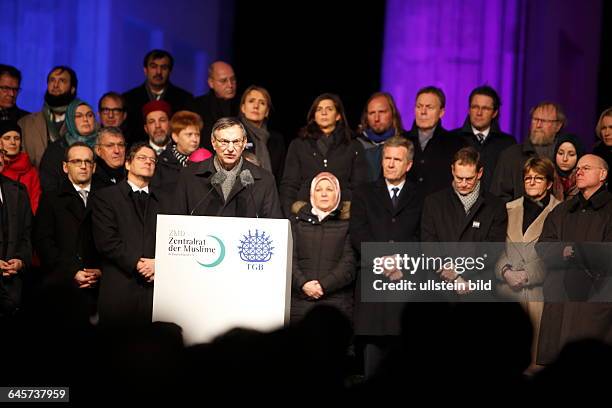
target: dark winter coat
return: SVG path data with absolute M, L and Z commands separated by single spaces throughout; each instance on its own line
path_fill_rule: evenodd
M 242 171 L 249 170 L 254 178 L 254 184 L 246 187 L 242 185 L 238 176 L 226 200 L 224 200 L 222 191 L 220 186 L 211 184 L 211 178 L 217 171 L 214 166 L 215 157 L 192 165 L 181 171 L 174 196 L 174 213 L 182 215 L 197 215 L 241 217 L 283 218 L 280 206 L 274 178 L 271 173 L 243 159 Z
M 341 203 L 341 207 L 321 221 L 311 212 L 312 206 L 304 202 L 293 207 L 297 211 L 292 219 L 293 245 L 293 266 L 291 320 L 296 321 L 301 320 L 310 308 L 317 304 L 328 304 L 336 307 L 352 319 L 354 281 L 356 273 L 356 259 L 348 237 L 350 202 Z M 323 288 L 324 296 L 317 300 L 310 300 L 301 289 L 306 282 L 317 279 Z
M 409 132 L 407 137 L 414 143 L 415 153 L 412 168 L 408 174 L 408 178 L 417 185 L 420 195 L 424 197 L 432 193 L 447 187 L 452 182 L 451 168 L 452 160 L 455 153 L 465 145 L 463 139 L 447 132 L 439 121 L 432 136 L 423 151 L 419 142 L 418 129 L 415 123 Z
M 556 298 L 560 290 L 568 294 L 565 303 L 545 303 L 542 318 L 537 360 L 538 364 L 548 364 L 554 360 L 565 344 L 571 341 L 587 338 L 593 338 L 612 344 L 612 307 L 610 303 L 586 302 L 586 300 L 595 300 L 595 296 L 603 295 L 605 302 L 610 302 L 609 246 L 590 246 L 580 247 L 580 242 L 601 243 L 612 243 L 612 195 L 603 187 L 587 201 L 580 194 L 571 199 L 560 204 L 550 213 L 545 222 L 537 250 L 545 261 L 548 271 L 544 284 L 544 298 Z M 575 255 L 571 260 L 572 267 L 559 267 L 558 262 L 563 259 L 562 252 L 566 245 L 573 245 Z M 559 246 L 550 246 L 549 242 L 560 242 Z M 558 248 L 555 254 L 546 253 Z
M 485 191 L 489 191 L 492 183 L 493 174 L 500 155 L 505 149 L 517 143 L 515 138 L 511 135 L 501 131 L 496 120 L 491 123 L 491 127 L 488 135 L 483 144 L 480 143 L 473 131 L 470 120 L 468 115 L 462 127 L 451 131 L 463 139 L 465 145 L 474 147 L 480 154 L 480 159 L 484 169 L 483 176 L 481 180 L 481 184 Z
M 361 244 L 367 242 L 414 242 L 419 240 L 420 220 L 422 205 L 422 200 L 417 193 L 416 185 L 407 181 L 400 192 L 398 206 L 394 208 L 384 179 L 382 178 L 374 182 L 368 183 L 358 188 L 354 192 L 351 207 L 350 234 L 351 242 L 356 253 L 361 258 Z M 361 280 L 358 276 L 356 284 L 354 317 L 355 323 L 355 334 L 376 336 L 399 335 L 401 323 L 400 319 L 404 303 L 378 303 L 361 301 Z
M 354 139 L 348 142 L 343 138 L 344 132 L 337 131 L 329 137 L 334 138 L 327 154 L 322 154 L 317 145 L 317 140 L 310 138 L 304 138 L 300 137 L 292 141 L 288 149 L 283 176 L 280 187 L 280 198 L 284 214 L 290 218 L 290 209 L 295 201 L 308 201 L 310 196 L 310 189 L 313 178 L 321 172 L 330 172 L 338 178 L 341 188 L 341 201 L 351 201 L 351 192 L 357 187 L 367 181 L 367 164 L 365 160 L 363 148 L 359 142 Z
M 146 325 L 152 321 L 153 283 L 149 283 L 137 272 L 136 267 L 140 258 L 155 258 L 155 242 L 157 214 L 160 213 L 161 203 L 155 191 L 151 187 L 144 216 L 141 215 L 134 200 L 132 189 L 126 180 L 98 192 L 92 201 L 92 224 L 95 245 L 102 258 L 102 277 L 100 286 L 98 307 L 101 325 L 108 327 L 130 327 Z

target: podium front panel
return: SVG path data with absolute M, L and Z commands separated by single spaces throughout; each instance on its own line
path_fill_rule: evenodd
M 158 215 L 157 224 L 153 321 L 173 322 L 182 327 L 184 339 L 187 345 L 211 341 L 215 337 L 233 328 L 239 327 L 267 331 L 282 327 L 289 319 L 291 286 L 292 238 L 289 221 L 282 219 L 267 219 L 195 216 Z

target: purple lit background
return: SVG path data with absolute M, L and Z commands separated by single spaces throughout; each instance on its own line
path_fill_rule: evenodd
M 414 97 L 419 88 L 429 85 L 439 85 L 448 96 L 444 126 L 449 129 L 460 126 L 466 117 L 469 91 L 485 82 L 499 90 L 502 100 L 500 120 L 502 128 L 522 140 L 527 132 L 530 107 L 543 100 L 559 101 L 569 116 L 568 130 L 578 133 L 590 147 L 598 113 L 609 105 L 611 90 L 602 88 L 609 83 L 609 49 L 601 49 L 604 2 L 600 0 L 389 0 L 385 2 L 353 3 L 316 1 L 273 6 L 253 2 L 226 0 L 175 0 L 170 3 L 164 0 L 1 0 L 4 21 L 0 26 L 0 62 L 14 65 L 22 70 L 24 79 L 17 104 L 34 112 L 41 108 L 46 74 L 53 65 L 64 64 L 74 67 L 79 77 L 79 96 L 94 105 L 102 93 L 109 90 L 124 91 L 143 83 L 142 58 L 151 47 L 164 47 L 174 54 L 176 63 L 171 80 L 198 95 L 207 91 L 206 66 L 219 57 L 235 64 L 240 91 L 252 84 L 264 85 L 271 92 L 276 109 L 271 117 L 275 127 L 290 140 L 304 123 L 307 110 L 315 96 L 323 92 L 337 92 L 343 99 L 351 126 L 356 127 L 364 104 L 370 94 L 381 89 L 392 92 L 398 102 L 406 128 L 412 124 Z M 603 63 L 598 96 L 598 75 L 600 52 Z
M 447 130 L 461 126 L 466 116 L 469 92 L 478 85 L 489 84 L 499 91 L 502 101 L 500 120 L 501 128 L 522 140 L 527 133 L 530 108 L 542 100 L 552 100 L 561 103 L 569 117 L 568 131 L 576 132 L 589 146 L 593 142 L 597 96 L 597 76 L 601 21 L 601 2 L 597 1 L 495 0 L 387 0 L 385 42 L 382 72 L 382 88 L 394 95 L 406 127 L 410 126 L 414 118 L 414 98 L 418 89 L 428 85 L 441 86 L 447 97 L 446 112 L 443 123 Z

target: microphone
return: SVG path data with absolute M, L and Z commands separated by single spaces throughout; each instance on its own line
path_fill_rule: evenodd
M 244 187 L 249 191 L 249 194 L 253 203 L 255 211 L 256 218 L 259 218 L 257 209 L 257 205 L 254 199 L 253 193 L 251 188 L 248 188 L 249 186 L 254 185 L 255 181 L 250 170 L 246 169 L 239 174 L 241 184 Z
M 226 176 L 224 173 L 218 172 L 211 177 L 211 186 L 207 193 L 200 199 L 196 205 L 191 211 L 189 215 L 193 215 L 196 210 L 204 201 L 213 190 L 215 186 L 219 186 L 220 185 L 226 180 Z

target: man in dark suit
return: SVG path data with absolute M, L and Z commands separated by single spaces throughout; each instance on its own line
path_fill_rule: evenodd
M 246 131 L 240 121 L 234 118 L 222 118 L 215 123 L 211 139 L 215 152 L 215 157 L 187 167 L 180 174 L 175 194 L 176 214 L 247 217 L 283 218 L 274 177 L 270 172 L 243 159 L 242 154 L 247 140 Z
M 504 242 L 506 237 L 507 221 L 507 212 L 504 204 L 501 200 L 482 188 L 481 181 L 483 170 L 479 154 L 473 147 L 466 147 L 461 149 L 455 154 L 452 162 L 451 171 L 453 177 L 452 186 L 426 197 L 422 217 L 421 240 L 425 242 Z M 441 279 L 448 282 L 455 282 L 467 286 L 469 280 L 475 277 L 482 279 L 492 279 L 490 264 L 477 276 L 478 271 L 474 270 L 460 274 L 453 269 L 444 269 L 438 272 Z M 470 291 L 457 288 L 457 294 L 466 294 Z M 462 253 L 462 257 L 470 254 Z M 489 254 L 490 259 L 496 258 Z
M 101 281 L 98 305 L 99 309 L 100 325 L 104 327 L 137 327 L 151 323 L 152 316 L 153 284 L 155 273 L 155 239 L 157 214 L 160 210 L 160 201 L 156 192 L 149 188 L 149 182 L 154 172 L 157 158 L 154 150 L 147 143 L 137 143 L 131 147 L 126 160 L 127 179 L 115 185 L 99 191 L 92 203 L 92 212 L 94 240 L 96 247 L 102 258 L 103 277 Z
M 502 132 L 499 126 L 499 110 L 501 103 L 500 98 L 496 91 L 490 86 L 485 85 L 476 88 L 470 93 L 469 100 L 469 108 L 468 115 L 462 127 L 454 130 L 453 133 L 462 138 L 467 146 L 472 146 L 480 153 L 484 171 L 481 181 L 484 190 L 489 191 L 491 185 L 492 175 L 499 157 L 502 151 L 516 143 L 515 139 L 512 135 Z
M 440 169 L 446 169 L 450 166 L 454 153 L 464 146 L 464 141 L 455 135 L 448 133 L 442 126 L 441 120 L 445 113 L 445 94 L 440 88 L 429 86 L 421 89 L 417 92 L 415 107 L 415 121 L 408 135 L 415 148 L 414 163 L 412 170 L 409 175 L 409 179 L 417 185 L 419 192 L 423 197 L 446 187 L 451 180 L 450 174 Z
M 63 170 L 67 177 L 63 182 L 61 189 L 42 196 L 36 218 L 33 236 L 34 243 L 41 260 L 47 283 L 77 289 L 89 306 L 89 315 L 94 316 L 96 312 L 97 288 L 101 273 L 99 257 L 94 245 L 91 227 L 91 199 L 95 189 L 92 185 L 92 177 L 95 167 L 93 150 L 83 142 L 76 142 L 67 149 L 63 163 Z
M 10 65 L 0 64 L 0 120 L 5 121 L 5 120 L 16 121 L 30 113 L 21 109 L 17 105 L 17 98 L 20 91 L 20 87 L 22 78 L 21 73 L 18 69 Z
M 204 127 L 202 133 L 205 137 L 201 138 L 201 146 L 211 151 L 213 146 L 209 143 L 210 139 L 208 138 L 216 121 L 224 117 L 230 117 L 237 116 L 239 111 L 239 98 L 236 97 L 237 85 L 236 77 L 233 69 L 231 65 L 222 61 L 216 61 L 209 66 L 208 73 L 208 80 L 209 92 L 194 99 L 189 109 L 199 114 L 204 122 Z
M 120 128 L 116 127 L 103 127 L 98 131 L 95 149 L 96 156 L 95 167 L 92 181 L 96 188 L 102 188 L 114 185 L 125 179 L 125 166 L 126 144 L 124 136 Z
M 361 255 L 361 242 L 405 242 L 418 241 L 422 203 L 415 184 L 406 179 L 413 163 L 414 149 L 413 143 L 401 136 L 393 136 L 384 142 L 382 156 L 382 166 L 384 178 L 365 184 L 354 191 L 351 205 L 350 234 L 351 242 L 357 254 Z M 386 354 L 399 339 L 400 329 L 400 320 L 403 303 L 383 303 L 361 302 L 361 279 L 358 279 L 355 300 L 355 335 L 365 336 L 365 371 L 367 377 L 371 376 Z M 392 279 L 397 279 L 389 273 L 385 272 Z
M 0 267 L 2 274 L 1 280 L 6 291 L 10 297 L 12 305 L 17 307 L 21 306 L 23 283 L 23 274 L 27 267 L 31 265 L 32 252 L 31 245 L 31 235 L 32 213 L 28 196 L 25 186 L 0 174 Z M 4 151 L 0 151 L 0 173 L 4 167 L 5 159 Z
M 144 84 L 128 91 L 123 95 L 126 101 L 127 106 L 128 134 L 128 145 L 138 141 L 146 141 L 147 137 L 144 131 L 144 121 L 142 115 L 142 108 L 148 102 L 158 100 L 166 101 L 171 107 L 172 111 L 177 111 L 186 108 L 193 98 L 192 94 L 174 85 L 170 81 L 170 75 L 173 68 L 174 61 L 172 55 L 166 51 L 157 49 L 149 52 L 144 58 L 144 72 L 146 79 Z

